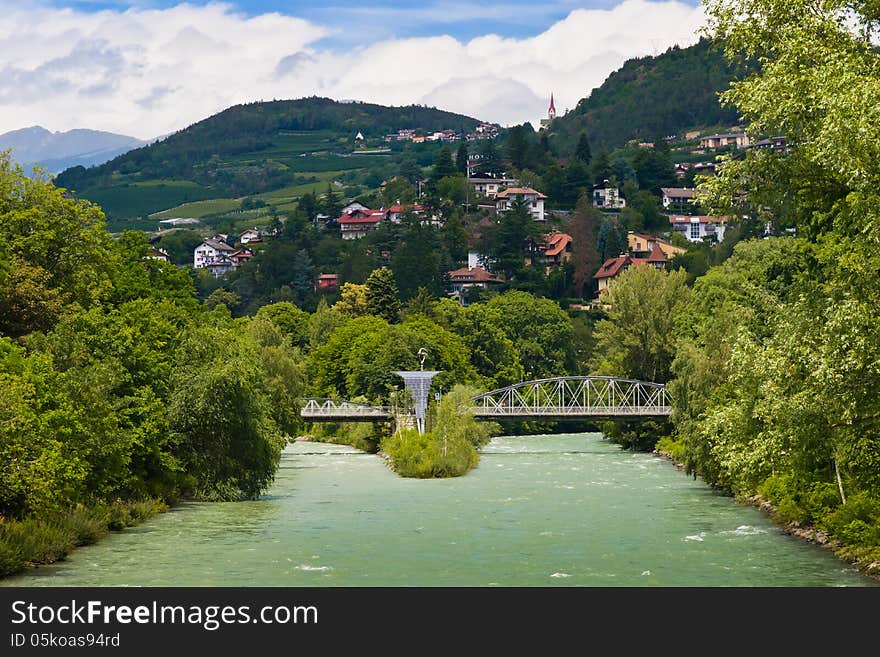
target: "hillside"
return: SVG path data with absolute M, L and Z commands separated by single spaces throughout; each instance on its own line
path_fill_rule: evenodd
M 631 139 L 651 141 L 656 137 L 677 134 L 685 130 L 738 123 L 738 116 L 734 110 L 720 107 L 717 94 L 726 89 L 731 81 L 743 76 L 748 70 L 745 65 L 731 66 L 708 40 L 703 39 L 693 46 L 686 48 L 673 47 L 660 55 L 631 59 L 608 77 L 602 85 L 580 101 L 574 109 L 555 119 L 550 127 L 550 137 L 561 154 L 571 155 L 581 131 L 586 133 L 593 148 L 611 149 L 622 146 Z
M 117 156 L 147 143 L 133 137 L 108 132 L 85 129 L 75 129 L 64 132 L 52 132 L 40 126 L 34 126 L 0 134 L 0 151 L 12 148 L 12 158 L 27 170 L 36 165 L 51 173 L 57 173 L 73 166 L 91 166 L 101 164 Z
M 477 119 L 432 108 L 418 106 L 392 107 L 356 102 L 343 103 L 316 97 L 302 99 L 252 103 L 235 106 L 171 135 L 161 141 L 130 151 L 98 167 L 74 167 L 60 174 L 55 183 L 101 205 L 111 222 L 141 217 L 194 202 L 211 201 L 210 209 L 232 210 L 240 206 L 234 199 L 250 197 L 282 209 L 304 192 L 325 188 L 329 180 L 352 187 L 376 187 L 391 169 L 389 155 L 409 147 L 395 142 L 385 142 L 384 136 L 405 128 L 424 132 L 448 129 L 471 131 L 480 123 Z M 361 145 L 354 142 L 358 132 L 365 138 Z

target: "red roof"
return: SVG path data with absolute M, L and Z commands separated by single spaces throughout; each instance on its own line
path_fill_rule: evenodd
M 470 268 L 466 267 L 451 271 L 450 270 L 449 275 L 451 282 L 503 282 L 499 279 L 495 279 L 488 271 L 481 267 Z
M 609 278 L 617 275 L 629 264 L 634 260 L 629 256 L 620 256 L 618 257 L 608 259 L 600 268 L 593 278 Z
M 408 205 L 396 204 L 389 207 L 388 211 L 392 213 L 400 213 L 408 211 L 418 212 L 424 210 L 424 206 L 417 204 Z
M 658 262 L 665 263 L 667 259 L 664 253 L 657 242 L 653 242 L 653 248 L 650 255 L 647 259 L 647 263 L 653 263 Z
M 545 241 L 546 247 L 544 253 L 548 256 L 555 256 L 561 254 L 565 249 L 573 240 L 571 236 L 567 234 L 558 232 L 551 232 L 545 236 Z
M 639 266 L 653 261 L 649 258 L 635 258 L 628 255 L 608 259 L 594 276 L 597 279 L 614 277 L 621 273 L 627 266 L 632 265 Z M 665 257 L 663 262 L 666 262 Z
M 340 224 L 358 224 L 379 223 L 384 217 L 383 211 L 355 209 L 342 214 L 337 221 Z

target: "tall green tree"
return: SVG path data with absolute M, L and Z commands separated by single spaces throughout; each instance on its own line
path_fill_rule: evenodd
M 576 148 L 575 147 L 574 157 L 580 160 L 586 167 L 590 165 L 592 158 L 592 153 L 588 137 L 585 132 L 581 132 L 579 136 Z
M 457 149 L 455 159 L 455 164 L 458 171 L 466 176 L 468 175 L 468 164 L 469 152 L 466 140 L 461 142 Z
M 389 268 L 383 267 L 373 271 L 367 279 L 366 284 L 366 301 L 368 313 L 381 318 L 390 323 L 398 323 L 401 306 L 399 292 L 393 273 Z
M 453 161 L 449 147 L 444 144 L 439 150 L 433 164 L 433 167 L 430 179 L 435 183 L 448 176 L 454 176 L 457 172 L 456 164 Z
M 660 383 L 670 380 L 670 369 L 676 353 L 677 339 L 676 324 L 687 302 L 689 291 L 685 284 L 686 276 L 683 271 L 667 272 L 648 265 L 630 267 L 614 280 L 599 298 L 608 308 L 608 318 L 597 323 L 595 332 L 596 340 L 594 360 L 592 370 L 597 374 L 625 377 Z

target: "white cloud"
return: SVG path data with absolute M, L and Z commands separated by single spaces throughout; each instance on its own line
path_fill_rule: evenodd
M 698 40 L 695 31 L 703 22 L 702 10 L 677 1 L 628 0 L 610 10 L 576 10 L 533 38 L 514 39 L 488 34 L 463 43 L 450 36 L 384 40 L 373 44 L 360 31 L 344 32 L 294 17 L 274 13 L 248 17 L 221 3 L 199 7 L 183 4 L 170 9 L 84 12 L 69 9 L 23 8 L 19 2 L 0 1 L 0 132 L 37 124 L 59 131 L 84 126 L 148 138 L 174 131 L 240 102 L 320 95 L 393 105 L 428 104 L 503 124 L 538 121 L 544 114 L 551 91 L 560 112 L 572 107 L 630 57 L 659 53 L 674 44 L 689 45 Z

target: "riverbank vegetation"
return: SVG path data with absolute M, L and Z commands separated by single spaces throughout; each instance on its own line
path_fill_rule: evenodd
M 764 0 L 710 0 L 708 31 L 723 38 L 728 56 L 758 56 L 762 71 L 734 84 L 723 99 L 744 114 L 754 132 L 785 134 L 789 147 L 781 153 L 753 149 L 743 157 L 725 160 L 719 176 L 704 183 L 707 205 L 715 212 L 750 213 L 752 218 L 789 228 L 800 237 L 779 237 L 738 244 L 731 258 L 696 280 L 682 323 L 682 339 L 672 366 L 676 437 L 672 447 L 692 472 L 742 498 L 756 497 L 769 501 L 779 522 L 816 528 L 843 555 L 877 574 L 880 570 L 880 248 L 880 129 L 876 98 L 880 97 L 880 54 L 870 41 L 877 28 L 877 12 L 862 4 Z
M 47 181 L 29 178 L 3 154 L 0 160 L 0 464 L 0 575 L 16 571 L 26 564 L 46 563 L 105 531 L 127 526 L 180 499 L 237 499 L 257 497 L 272 482 L 285 436 L 299 421 L 295 403 L 304 381 L 290 339 L 267 318 L 234 319 L 223 305 L 210 309 L 197 301 L 191 276 L 167 263 L 148 257 L 150 247 L 144 233 L 127 233 L 114 240 L 104 228 L 100 208 L 75 200 Z
M 461 476 L 476 466 L 479 460 L 478 448 L 488 443 L 492 435 L 497 435 L 500 428 L 495 423 L 478 421 L 469 410 L 471 398 L 479 392 L 476 388 L 459 384 L 441 398 L 440 402 L 432 406 L 426 422 L 427 429 L 421 436 L 415 428 L 403 428 L 382 440 L 381 449 L 395 472 L 404 477 L 429 478 Z

